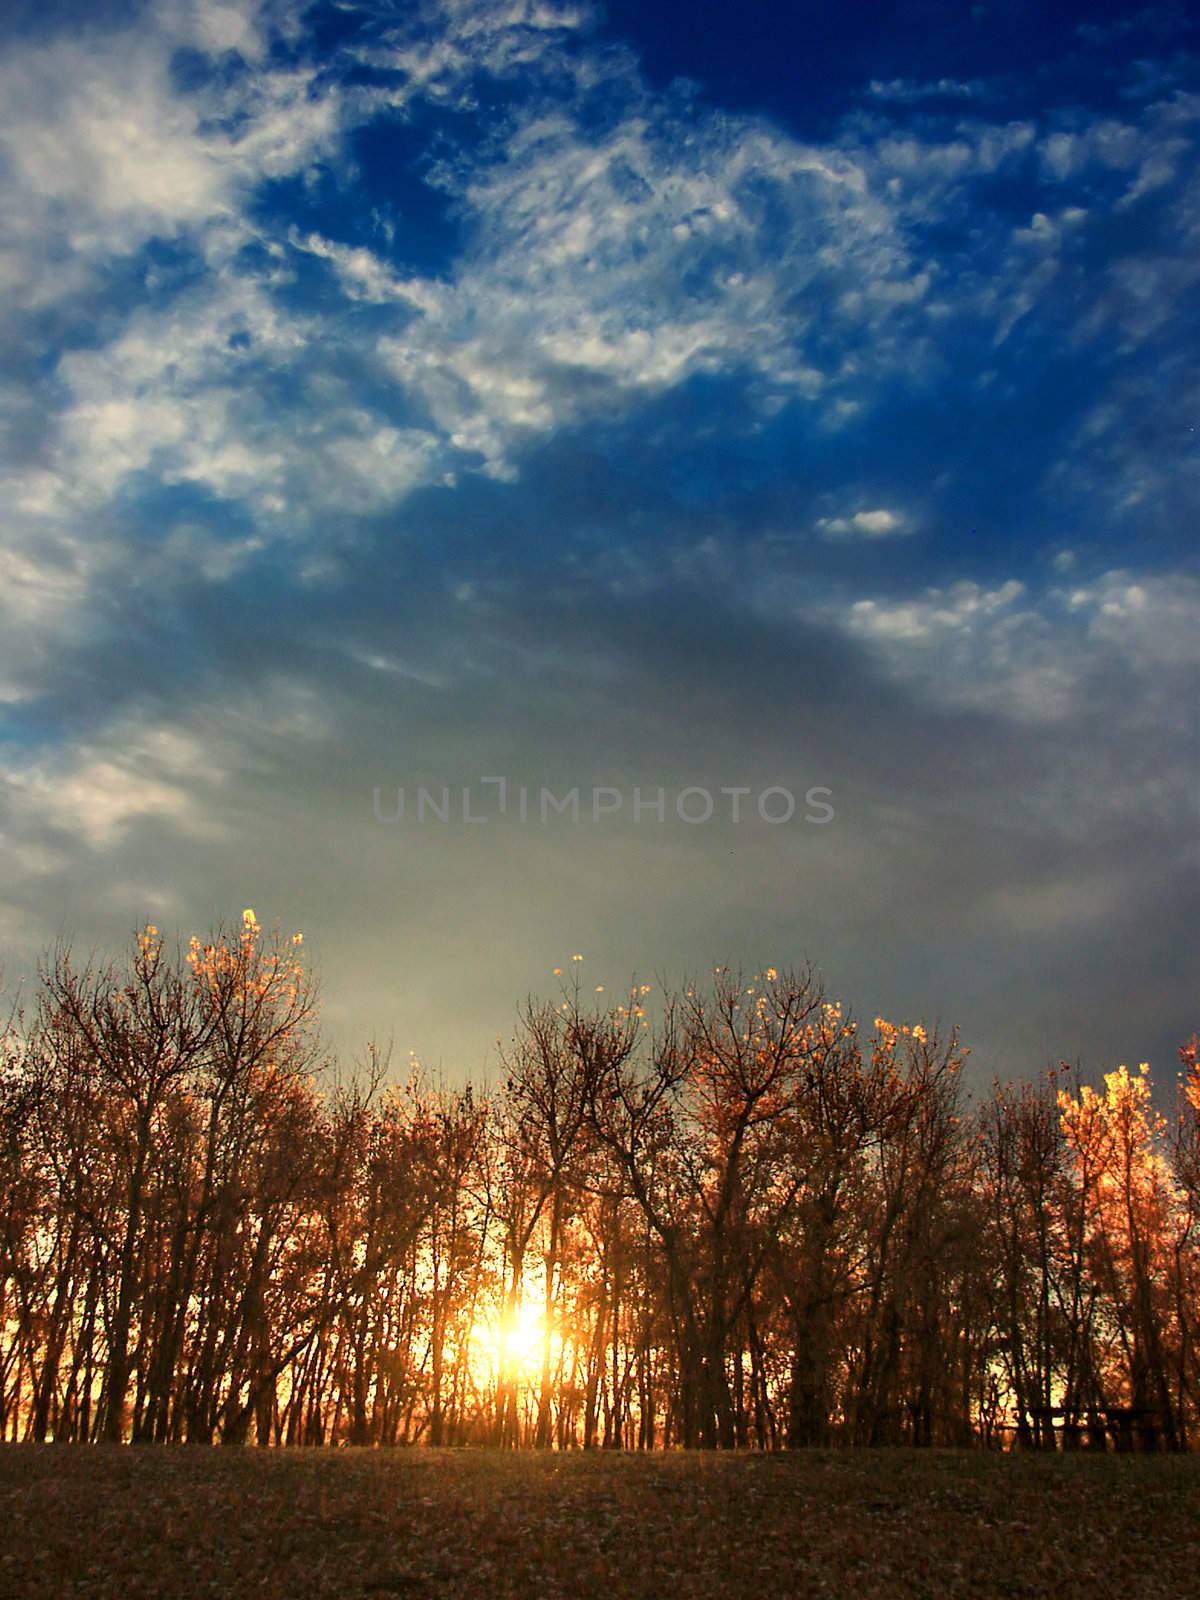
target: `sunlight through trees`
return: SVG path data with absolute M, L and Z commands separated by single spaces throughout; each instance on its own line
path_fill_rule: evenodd
M 118 966 L 79 965 L 65 948 L 47 957 L 36 1005 L 6 1028 L 0 1077 L 0 1438 L 25 1439 L 653 1448 L 913 1443 L 1188 1447 L 1196 1435 L 1200 1072 L 1195 1041 L 1180 1051 L 1187 1074 L 1174 1120 L 1156 1105 L 1148 1069 L 1118 1068 L 1095 1087 L 1063 1067 L 970 1102 L 958 1037 L 877 1017 L 869 1031 L 826 995 L 814 971 L 717 972 L 673 993 L 636 985 L 613 1003 L 570 962 L 557 1001 L 527 1001 L 493 1087 L 450 1086 L 417 1069 L 399 1083 L 375 1050 L 350 1074 L 324 1059 L 301 936 L 268 935 L 248 909 L 237 926 L 173 953 L 150 925 Z

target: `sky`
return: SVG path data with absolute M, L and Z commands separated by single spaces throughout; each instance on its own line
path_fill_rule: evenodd
M 18 0 L 0 26 L 0 963 L 8 996 L 33 992 L 38 954 L 58 938 L 107 957 L 147 920 L 184 939 L 253 906 L 261 923 L 302 932 L 322 985 L 325 1037 L 348 1060 L 373 1036 L 454 1076 L 486 1072 L 523 996 L 554 993 L 560 966 L 590 989 L 811 960 L 856 1014 L 960 1025 L 978 1082 L 1079 1058 L 1090 1071 L 1147 1059 L 1166 1077 L 1200 1016 L 1197 978 L 1200 388 L 1200 29 L 1183 4 L 1113 9 L 1032 4 L 489 0 L 348 3 Z

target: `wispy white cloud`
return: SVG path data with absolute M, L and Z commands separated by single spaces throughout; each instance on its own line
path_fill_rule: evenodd
M 22 831 L 34 830 L 52 845 L 41 864 L 50 867 L 58 865 L 61 849 L 79 842 L 91 851 L 103 851 L 118 842 L 131 827 L 147 820 L 164 823 L 181 837 L 211 841 L 217 831 L 207 815 L 197 787 L 218 784 L 223 776 L 198 740 L 171 726 L 142 728 L 117 725 L 102 745 L 86 744 L 20 765 L 11 764 L 1 773 L 8 821 Z M 39 864 L 37 855 L 25 858 L 26 870 Z
M 340 129 L 340 95 L 309 66 L 265 66 L 271 11 L 260 5 L 213 5 L 200 1 L 153 6 L 120 29 L 95 25 L 9 50 L 0 69 L 0 155 L 5 171 L 6 202 L 0 239 L 0 265 L 9 309 L 36 309 L 82 291 L 109 262 L 134 254 L 148 240 L 216 228 L 213 244 L 229 244 L 219 225 L 236 221 L 247 191 L 264 179 L 293 173 L 333 147 Z M 177 53 L 187 47 L 237 64 L 195 89 L 182 89 L 172 72 Z
M 816 526 L 822 537 L 828 541 L 885 539 L 909 534 L 915 531 L 912 521 L 901 512 L 884 507 L 858 510 L 848 515 L 818 518 Z
M 845 633 L 866 645 L 899 681 L 915 684 L 940 703 L 984 708 L 1030 724 L 1061 722 L 1091 706 L 1096 682 L 1115 672 L 1138 686 L 1136 699 L 1113 721 L 1165 713 L 1170 724 L 1179 724 L 1179 709 L 1194 696 L 1200 652 L 1193 620 L 1200 615 L 1200 582 L 1184 572 L 1150 577 L 1113 568 L 1069 587 L 1053 584 L 1035 589 L 1015 577 L 989 587 L 968 579 L 907 594 L 846 599 L 834 610 L 828 596 L 802 603 L 801 613 L 812 620 L 834 616 Z M 1075 566 L 1060 556 L 1053 564 L 1056 576 L 1069 575 Z
M 874 79 L 869 82 L 867 92 L 872 99 L 903 104 L 910 104 L 934 99 L 968 100 L 978 96 L 982 90 L 979 83 L 943 77 L 932 82 L 903 78 L 884 80 Z
M 741 376 L 763 416 L 793 398 L 812 404 L 817 423 L 833 429 L 865 414 L 881 375 L 926 371 L 947 317 L 991 316 L 999 342 L 1055 290 L 1068 232 L 1087 218 L 1077 204 L 1035 214 L 999 267 L 952 284 L 919 233 L 960 188 L 1037 152 L 1046 180 L 1060 184 L 1095 163 L 1133 173 L 1131 198 L 1169 180 L 1176 140 L 1112 119 L 1040 135 L 1032 123 L 959 122 L 949 138 L 882 129 L 817 148 L 757 120 L 702 114 L 649 92 L 627 53 L 562 51 L 561 40 L 590 22 L 586 7 L 447 5 L 432 33 L 396 35 L 365 53 L 391 86 L 349 92 L 300 58 L 271 60 L 266 47 L 289 19 L 284 8 L 160 7 L 150 26 L 27 47 L 14 62 L 4 124 L 21 239 L 37 239 L 41 258 L 9 257 L 10 280 L 27 299 L 79 292 L 80 274 L 155 237 L 188 231 L 208 265 L 204 284 L 137 311 L 105 344 L 66 355 L 58 370 L 67 401 L 51 421 L 51 447 L 30 478 L 60 516 L 93 508 L 138 473 L 203 486 L 294 532 L 298 507 L 378 508 L 475 461 L 488 475 L 513 480 L 522 449 L 556 431 L 706 375 Z M 524 77 L 528 95 L 485 145 L 436 169 L 463 218 L 466 246 L 451 273 L 424 277 L 397 269 L 388 252 L 292 229 L 272 239 L 244 209 L 260 184 L 333 154 L 346 127 L 434 92 L 469 99 L 478 72 Z M 229 378 L 257 362 L 339 368 L 345 350 L 380 364 L 400 395 L 426 412 L 431 428 L 401 427 L 327 376 L 314 384 L 324 416 Z M 303 308 L 280 297 L 298 253 L 327 260 L 348 307 Z M 1114 270 L 1111 300 L 1145 307 L 1138 329 L 1149 332 L 1166 265 L 1132 258 Z M 172 76 L 172 55 L 184 43 L 237 66 L 184 90 Z M 602 85 L 616 109 L 597 130 L 560 88 Z M 970 85 L 874 82 L 874 98 L 960 91 Z M 388 319 L 365 332 L 348 313 L 356 301 L 381 308 Z M 273 267 L 247 270 L 237 252 L 253 240 Z M 897 532 L 850 519 L 856 536 Z M 47 93 L 50 82 L 74 85 L 65 98 Z

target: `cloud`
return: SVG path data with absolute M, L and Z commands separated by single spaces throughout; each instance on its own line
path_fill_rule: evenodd
M 907 104 L 928 100 L 938 100 L 973 99 L 981 92 L 979 84 L 947 78 L 926 82 L 902 78 L 895 78 L 885 81 L 875 79 L 870 81 L 867 91 L 870 97 L 877 100 Z
M 947 323 L 989 319 L 997 344 L 1053 297 L 1082 207 L 1035 213 L 999 273 L 967 272 L 954 289 L 921 235 L 928 221 L 955 217 L 962 187 L 1022 164 L 1034 149 L 1056 183 L 1095 162 L 1140 170 L 1129 196 L 1170 182 L 1154 132 L 1111 120 L 1038 138 L 1033 125 L 959 122 L 948 139 L 882 128 L 819 148 L 758 120 L 698 114 L 689 100 L 651 94 L 629 54 L 564 48 L 590 21 L 580 9 L 452 7 L 431 34 L 385 30 L 365 54 L 379 81 L 351 91 L 292 44 L 272 58 L 267 46 L 290 37 L 278 11 L 165 7 L 151 26 L 28 47 L 8 129 L 25 237 L 59 241 L 57 268 L 16 273 L 31 295 L 78 296 L 84 273 L 155 238 L 187 235 L 203 266 L 181 266 L 107 339 L 63 354 L 46 448 L 18 493 L 40 497 L 60 520 L 111 499 L 146 474 L 242 503 L 270 537 L 328 507 L 366 515 L 466 469 L 514 482 L 522 452 L 555 431 L 624 414 L 653 396 L 706 378 L 735 376 L 746 384 L 747 426 L 798 402 L 828 431 L 862 425 L 882 382 L 932 376 Z M 467 246 L 447 272 L 415 276 L 386 248 L 266 220 L 256 201 L 264 186 L 321 158 L 343 161 L 347 131 L 385 115 L 411 117 L 433 93 L 470 109 L 478 73 L 521 79 L 526 92 L 487 137 L 427 171 L 457 209 Z M 1139 334 L 1152 334 L 1151 308 L 1165 304 L 1163 264 L 1134 257 L 1114 267 L 1111 303 L 1143 306 Z M 327 263 L 345 303 L 297 292 L 306 261 Z M 207 71 L 182 87 L 171 66 L 183 46 L 208 58 Z M 62 104 L 35 89 L 49 77 L 79 85 Z M 853 536 L 898 532 L 854 519 Z M 277 380 L 288 369 L 305 377 L 290 394 Z
M 1110 713 L 1110 727 L 1151 714 L 1160 719 L 1162 728 L 1182 728 L 1179 707 L 1191 699 L 1200 652 L 1190 620 L 1200 613 L 1200 583 L 1186 572 L 1150 577 L 1115 569 L 1068 588 L 1053 584 L 1034 591 L 1015 577 L 989 588 L 969 579 L 903 596 L 854 598 L 835 611 L 827 598 L 808 600 L 803 614 L 812 619 L 833 616 L 852 638 L 862 641 L 893 676 L 946 705 L 983 708 L 1021 723 L 1054 725 L 1085 715 L 1108 694 L 1133 695 L 1128 705 Z M 1053 562 L 1056 575 L 1075 572 L 1075 563 Z
M 83 291 L 112 260 L 133 255 L 149 240 L 209 230 L 204 245 L 219 252 L 234 244 L 223 226 L 235 225 L 247 191 L 265 178 L 286 176 L 332 148 L 339 134 L 339 96 L 303 64 L 261 67 L 271 37 L 266 8 L 199 4 L 153 6 L 118 29 L 91 26 L 8 51 L 0 76 L 0 157 L 6 170 L 7 196 L 0 260 L 9 306 L 35 312 Z M 187 49 L 229 65 L 183 91 L 173 73 L 179 54 Z
M 1093 583 L 1070 589 L 1059 596 L 1069 613 L 1085 621 L 1090 638 L 1118 649 L 1133 668 L 1150 679 L 1164 669 L 1200 667 L 1200 640 L 1194 622 L 1200 611 L 1200 580 L 1186 573 L 1148 575 L 1118 570 L 1101 573 Z
M 823 538 L 832 541 L 852 539 L 878 540 L 908 534 L 914 531 L 911 523 L 903 514 L 887 508 L 856 511 L 848 516 L 819 518 L 816 525 Z
M 1177 579 L 1150 588 L 1114 571 L 1065 589 L 958 585 L 838 609 L 832 593 L 811 594 L 802 613 L 787 610 L 778 573 L 760 596 L 751 567 L 722 588 L 695 588 L 698 560 L 660 568 L 640 594 L 611 594 L 560 571 L 553 589 L 480 581 L 465 599 L 404 592 L 399 555 L 348 571 L 334 609 L 323 590 L 291 601 L 278 629 L 249 634 L 203 686 L 166 677 L 154 702 L 100 724 L 71 751 L 10 767 L 5 833 L 21 846 L 4 892 L 36 942 L 66 916 L 79 940 L 112 938 L 112 920 L 164 905 L 185 935 L 245 900 L 305 931 L 321 962 L 336 1041 L 350 1051 L 371 1024 L 458 1065 L 500 1026 L 514 995 L 536 985 L 572 929 L 588 928 L 601 982 L 667 964 L 678 972 L 744 949 L 814 953 L 847 997 L 879 996 L 963 1017 L 988 1070 L 1037 1065 L 1041 1019 L 1012 1012 L 1023 963 L 1035 958 L 1068 989 L 1104 961 L 1093 945 L 1102 922 L 1122 931 L 1131 975 L 1154 965 L 1146 932 L 1186 895 L 1195 834 L 1194 732 L 1157 715 L 1163 697 L 1194 703 L 1195 654 L 1163 655 L 1156 635 L 1196 599 Z M 783 830 L 641 826 L 626 815 L 601 829 L 586 825 L 384 828 L 371 814 L 373 785 L 468 786 L 492 772 L 560 793 L 577 784 L 831 786 L 838 815 L 820 843 Z M 1140 1032 L 1118 993 L 1058 1016 L 1060 1047 L 1118 1050 Z M 1029 691 L 1030 674 L 1059 673 L 1063 702 L 1049 707 Z M 1123 697 L 1096 694 L 1096 676 L 1114 672 Z M 456 988 L 465 969 L 479 974 L 466 996 Z
M 839 623 L 853 637 L 864 642 L 893 675 L 943 704 L 986 709 L 1027 723 L 1058 722 L 1073 713 L 1086 669 L 1075 650 L 1064 648 L 1054 629 L 1054 605 L 1031 604 L 1024 583 L 1014 578 L 989 588 L 969 579 L 900 598 L 859 598 L 848 602 Z
M 77 841 L 92 853 L 107 850 L 135 826 L 151 820 L 168 825 L 177 835 L 212 845 L 216 831 L 196 802 L 195 785 L 219 782 L 222 774 L 212 766 L 200 743 L 175 727 L 112 729 L 106 747 L 84 745 L 46 760 L 37 760 L 23 767 L 10 767 L 3 774 L 9 820 L 22 832 L 32 829 L 61 848 Z

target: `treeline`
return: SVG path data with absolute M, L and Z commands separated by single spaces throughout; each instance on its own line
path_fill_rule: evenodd
M 64 949 L 47 958 L 33 1014 L 11 1019 L 0 1065 L 0 1439 L 622 1447 L 1155 1442 L 1184 1449 L 1198 1436 L 1200 1069 L 1193 1045 L 1177 1117 L 1155 1110 L 1147 1071 L 1110 1073 L 1098 1089 L 1061 1070 L 968 1103 L 958 1038 L 877 1019 L 869 1032 L 827 998 L 813 972 L 733 974 L 664 995 L 639 987 L 613 1006 L 568 980 L 557 1003 L 527 1003 L 492 1092 L 413 1078 L 396 1087 L 377 1056 L 344 1077 L 320 1055 L 314 991 L 296 940 L 265 936 L 249 911 L 239 929 L 172 955 L 149 927 L 119 968 L 78 965 Z

